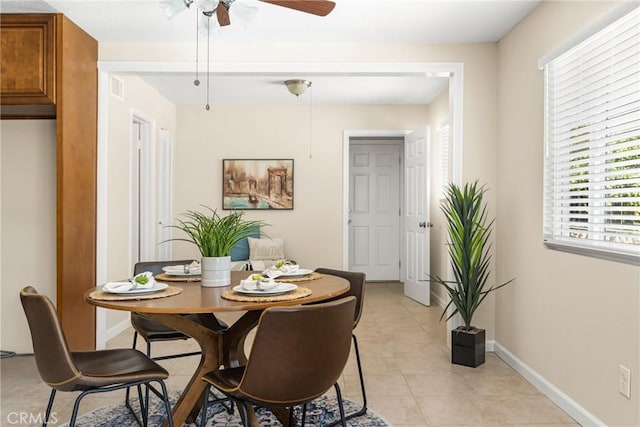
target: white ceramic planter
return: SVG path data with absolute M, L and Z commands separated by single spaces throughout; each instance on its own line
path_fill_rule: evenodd
M 205 287 L 220 287 L 229 285 L 231 282 L 231 275 L 230 273 L 231 259 L 230 255 L 225 257 L 202 257 L 201 262 L 201 284 Z

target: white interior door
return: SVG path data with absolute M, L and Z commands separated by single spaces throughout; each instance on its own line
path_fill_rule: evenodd
M 398 281 L 400 276 L 400 144 L 350 144 L 349 189 L 349 270 L 365 272 L 367 280 L 388 281 Z
M 425 305 L 430 305 L 430 285 L 426 274 L 429 270 L 430 255 L 429 250 L 430 235 L 429 210 L 429 188 L 428 151 L 429 147 L 428 130 L 414 131 L 406 136 L 404 148 L 405 156 L 405 189 L 404 230 L 405 234 L 404 243 L 405 247 L 404 290 L 405 295 Z
M 156 260 L 172 260 L 172 245 L 168 241 L 172 236 L 172 230 L 169 226 L 173 223 L 173 212 L 172 208 L 173 202 L 173 135 L 168 131 L 162 129 L 159 133 L 159 138 L 157 162 L 157 185 L 158 222 L 157 233 L 158 238 L 157 255 Z

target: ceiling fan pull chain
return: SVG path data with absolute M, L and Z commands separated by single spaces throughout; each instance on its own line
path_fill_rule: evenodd
M 206 94 L 206 104 L 205 108 L 208 112 L 210 109 L 209 99 L 210 93 L 210 31 L 211 25 L 210 21 L 211 19 L 211 15 L 208 15 L 207 36 L 207 74 L 206 79 L 207 83 Z
M 309 94 L 310 101 L 309 104 L 309 159 L 313 158 L 312 146 L 313 130 L 313 88 L 311 84 L 309 84 L 310 93 Z
M 198 10 L 196 9 L 196 53 L 195 66 L 196 64 L 195 76 L 194 85 L 197 86 L 200 84 L 198 72 L 199 58 L 199 19 Z

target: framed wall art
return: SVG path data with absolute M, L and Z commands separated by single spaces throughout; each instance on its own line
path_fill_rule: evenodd
M 293 210 L 294 196 L 294 159 L 223 159 L 223 209 L 268 210 L 268 209 L 285 210 Z

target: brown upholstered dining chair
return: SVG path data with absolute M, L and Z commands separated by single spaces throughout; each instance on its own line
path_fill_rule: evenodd
M 336 387 L 342 424 L 346 426 L 342 399 L 337 382 L 349 357 L 353 319 L 356 303 L 354 296 L 330 302 L 311 305 L 267 308 L 261 315 L 246 366 L 235 367 L 214 371 L 204 375 L 203 380 L 231 398 L 237 405 L 244 422 L 244 426 L 249 426 L 248 405 L 252 404 L 272 408 L 289 408 L 289 425 L 293 425 L 293 407 L 310 402 L 322 395 L 332 387 Z M 206 404 L 202 405 L 201 427 L 206 424 Z M 209 387 L 206 388 L 204 402 L 208 402 Z M 303 411 L 302 426 L 305 421 Z
M 162 367 L 142 353 L 133 349 L 115 349 L 75 352 L 70 351 L 56 311 L 49 298 L 37 292 L 35 288 L 27 285 L 20 293 L 20 298 L 29 325 L 37 367 L 42 380 L 52 388 L 45 415 L 43 426 L 47 425 L 57 391 L 73 392 L 81 391 L 75 401 L 69 425 L 74 427 L 82 398 L 89 394 L 116 390 L 136 386 L 138 390 L 142 419 L 130 408 L 135 420 L 142 426 L 147 424 L 148 414 L 148 403 L 142 400 L 141 386 L 145 385 L 163 400 L 169 424 L 173 426 L 169 398 L 164 380 L 168 377 L 168 372 Z M 149 384 L 156 381 L 160 386 L 162 393 Z
M 356 299 L 356 307 L 353 322 L 354 331 L 360 320 L 362 314 L 364 303 L 364 295 L 366 276 L 363 272 L 354 272 L 323 268 L 317 268 L 315 271 L 319 273 L 342 277 L 350 282 L 350 290 L 346 293 L 337 298 L 348 296 L 354 296 Z M 347 415 L 346 418 L 349 419 L 364 415 L 367 410 L 367 400 L 363 373 L 356 334 L 352 334 L 357 365 L 360 382 L 363 404 L 359 410 Z

